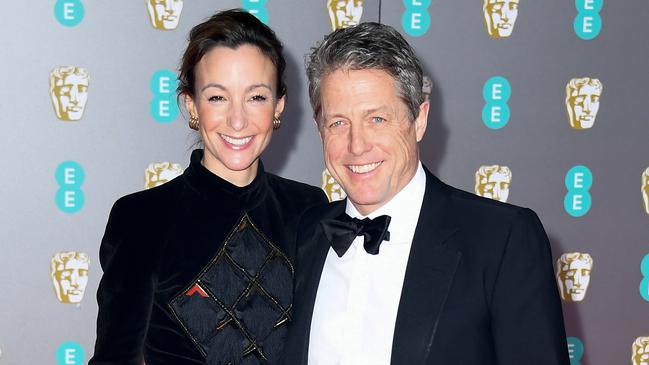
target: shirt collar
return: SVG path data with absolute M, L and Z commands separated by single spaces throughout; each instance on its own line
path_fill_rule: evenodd
M 389 229 L 391 237 L 390 242 L 401 242 L 406 241 L 410 243 L 416 227 L 425 191 L 426 181 L 426 174 L 420 161 L 419 160 L 416 173 L 406 186 L 394 196 L 391 200 L 381 207 L 367 216 L 363 216 L 354 206 L 348 198 L 346 204 L 346 212 L 350 217 L 362 219 L 368 217 L 372 219 L 382 215 L 389 215 L 391 218 Z

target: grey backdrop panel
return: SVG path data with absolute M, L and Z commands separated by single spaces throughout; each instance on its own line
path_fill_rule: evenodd
M 649 1 L 606 1 L 601 12 L 603 27 L 600 36 L 588 42 L 578 38 L 571 27 L 576 13 L 574 1 L 521 1 L 518 19 L 511 38 L 494 40 L 485 33 L 481 1 L 433 0 L 429 8 L 431 27 L 422 37 L 407 37 L 417 51 L 434 83 L 428 132 L 421 145 L 422 161 L 448 183 L 473 192 L 474 173 L 481 164 L 509 165 L 513 173 L 509 202 L 533 208 L 540 216 L 551 239 L 555 258 L 565 252 L 589 252 L 595 260 L 588 295 L 582 303 L 564 303 L 568 336 L 578 336 L 586 347 L 582 364 L 630 364 L 631 344 L 637 336 L 649 336 L 649 304 L 639 296 L 640 259 L 649 253 L 649 217 L 642 209 L 639 174 L 649 166 L 649 120 L 645 111 L 649 96 L 647 64 L 649 57 Z M 55 351 L 64 341 L 76 341 L 86 350 L 86 362 L 92 353 L 97 307 L 94 297 L 101 273 L 98 261 L 98 248 L 112 203 L 120 196 L 144 188 L 144 170 L 150 162 L 171 161 L 186 166 L 195 136 L 187 127 L 183 114 L 172 123 L 160 124 L 151 117 L 149 80 L 158 69 L 176 69 L 189 29 L 217 10 L 243 6 L 241 1 L 186 0 L 177 30 L 160 32 L 151 26 L 144 1 L 83 1 L 86 16 L 76 27 L 63 27 L 52 14 L 55 1 L 2 2 L 4 18 L 0 23 L 0 63 L 5 84 L 0 93 L 2 186 L 0 277 L 0 347 L 2 364 L 56 364 Z M 321 147 L 312 120 L 303 68 L 304 56 L 312 45 L 331 30 L 324 1 L 268 0 L 269 24 L 285 43 L 288 69 L 289 98 L 282 126 L 263 157 L 269 171 L 319 186 L 323 166 Z M 86 67 L 90 73 L 89 98 L 81 122 L 61 122 L 52 110 L 48 87 L 48 73 L 59 64 Z M 48 272 L 51 257 L 59 251 L 78 251 L 90 254 L 89 284 L 80 305 L 58 303 Z M 564 104 L 566 82 L 573 77 L 597 77 L 605 84 L 595 128 L 578 132 L 568 126 Z M 54 204 L 56 167 L 64 160 L 78 161 L 85 169 L 85 206 L 76 214 L 65 214 Z M 483 84 L 494 75 L 506 76 L 512 87 L 510 124 L 499 130 L 487 129 L 481 120 Z M 586 216 L 574 219 L 563 208 L 565 173 L 576 164 L 585 164 L 593 171 L 592 208 Z M 362 20 L 386 22 L 402 31 L 403 1 L 366 1 Z

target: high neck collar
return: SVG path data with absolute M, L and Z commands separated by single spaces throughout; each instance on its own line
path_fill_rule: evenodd
M 213 200 L 219 204 L 214 208 L 233 210 L 249 210 L 257 206 L 264 198 L 267 191 L 267 185 L 265 172 L 261 160 L 259 161 L 256 176 L 250 184 L 242 187 L 237 186 L 209 171 L 202 163 L 204 152 L 202 149 L 197 149 L 192 152 L 189 167 L 185 170 L 184 175 L 190 186 L 206 199 Z

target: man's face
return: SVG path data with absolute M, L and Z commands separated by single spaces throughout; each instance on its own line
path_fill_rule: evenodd
M 145 188 L 147 189 L 161 185 L 169 181 L 182 174 L 183 171 L 181 166 L 178 164 L 166 162 L 160 163 L 153 163 L 149 165 L 145 173 Z
M 562 267 L 561 277 L 563 285 L 562 292 L 562 297 L 569 302 L 575 302 L 582 301 L 584 298 L 589 284 L 592 267 L 589 263 L 583 260 L 576 259 L 569 262 L 569 264 Z
M 363 7 L 363 0 L 329 0 L 327 4 L 328 9 L 332 26 L 332 30 L 340 29 L 359 24 L 362 15 Z
M 489 35 L 495 38 L 509 37 L 513 30 L 518 13 L 518 6 L 519 0 L 485 0 L 487 3 L 485 11 L 485 18 L 487 22 L 487 26 Z
M 326 165 L 333 178 L 342 186 L 348 197 L 361 214 L 367 215 L 382 206 L 394 197 L 410 180 L 416 172 L 418 161 L 418 149 L 417 144 L 424 136 L 428 111 L 428 102 L 423 102 L 419 109 L 419 116 L 412 122 L 406 105 L 399 96 L 395 82 L 391 76 L 384 71 L 375 69 L 357 70 L 338 69 L 324 77 L 321 82 L 321 98 L 322 108 L 318 123 L 323 146 Z
M 634 344 L 633 358 L 633 365 L 649 365 L 649 337 L 645 337 L 640 342 L 640 346 Z
M 88 87 L 89 81 L 87 77 L 77 74 L 72 73 L 64 76 L 62 80 L 57 80 L 57 84 L 52 91 L 52 96 L 56 114 L 59 119 L 70 121 L 80 120 L 82 118 L 85 106 L 88 96 Z
M 89 265 L 87 261 L 72 258 L 54 272 L 53 277 L 54 285 L 58 296 L 61 302 L 66 303 L 80 303 L 82 300 L 88 280 L 88 273 Z
M 479 193 L 482 197 L 489 198 L 503 202 L 507 202 L 511 182 L 511 178 L 509 175 L 499 171 L 495 171 L 485 176 L 479 177 L 479 187 L 478 189 Z
M 600 103 L 599 100 L 600 98 L 601 90 L 588 84 L 584 84 L 569 98 L 570 103 L 569 108 L 572 108 L 571 119 L 571 127 L 578 129 L 585 129 L 593 127 Z
M 152 24 L 156 29 L 165 30 L 171 30 L 177 27 L 183 6 L 183 0 L 148 0 L 147 5 Z
M 649 169 L 648 169 L 643 172 L 642 179 L 642 193 L 645 210 L 648 215 L 649 213 Z

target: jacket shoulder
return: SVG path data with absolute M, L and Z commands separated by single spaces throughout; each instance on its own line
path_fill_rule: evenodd
M 325 194 L 320 188 L 312 186 L 308 184 L 285 178 L 271 173 L 267 173 L 269 185 L 274 192 L 279 195 L 280 199 L 288 199 L 300 202 L 303 206 L 308 207 L 316 205 L 323 205 L 327 203 L 327 199 Z

